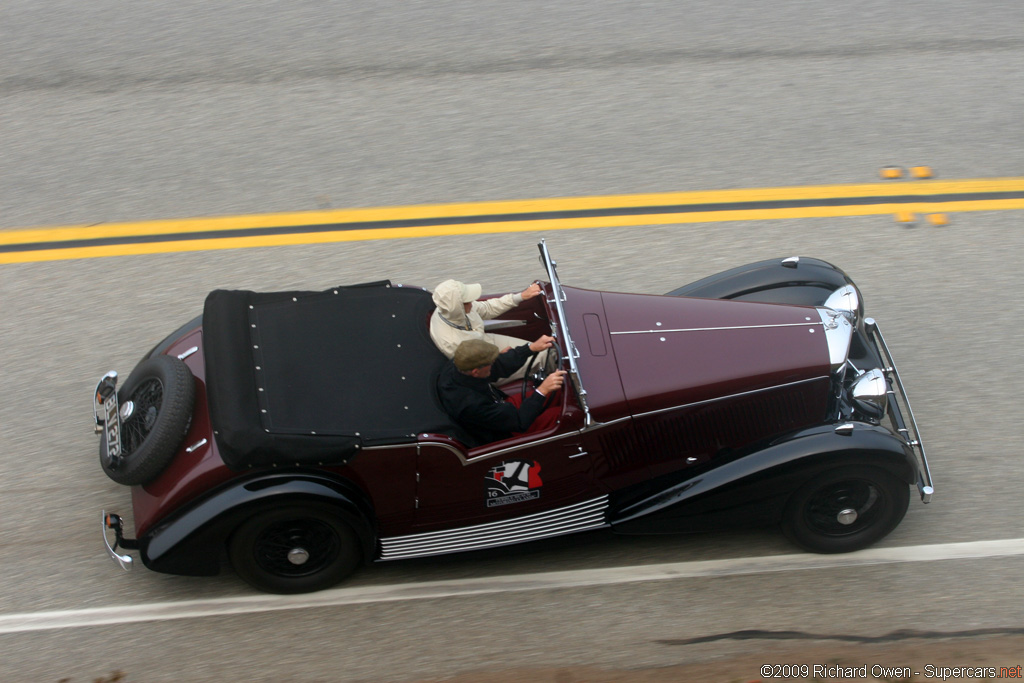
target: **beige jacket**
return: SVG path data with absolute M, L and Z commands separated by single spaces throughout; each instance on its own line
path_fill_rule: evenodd
M 453 358 L 455 350 L 462 341 L 475 338 L 484 340 L 496 345 L 500 349 L 519 346 L 528 342 L 524 339 L 484 332 L 484 320 L 493 319 L 519 305 L 523 300 L 519 293 L 509 294 L 496 298 L 473 302 L 471 310 L 468 314 L 463 310 L 463 284 L 453 280 L 448 280 L 439 284 L 432 295 L 436 308 L 430 319 L 430 335 L 436 346 L 449 358 Z

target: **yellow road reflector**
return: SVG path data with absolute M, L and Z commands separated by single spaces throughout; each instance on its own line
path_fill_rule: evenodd
M 914 223 L 917 221 L 917 216 L 914 212 L 910 211 L 898 211 L 895 216 L 896 222 L 905 224 Z
M 880 172 L 880 177 L 884 179 L 898 179 L 903 177 L 903 169 L 895 166 L 889 166 L 881 168 Z
M 947 215 L 942 213 L 937 213 L 935 214 L 929 214 L 927 217 L 928 222 L 932 225 L 938 227 L 944 226 L 948 225 L 949 221 Z
M 931 168 L 927 166 L 917 166 L 911 168 L 911 173 L 914 178 L 921 179 L 928 179 L 933 177 L 933 172 Z

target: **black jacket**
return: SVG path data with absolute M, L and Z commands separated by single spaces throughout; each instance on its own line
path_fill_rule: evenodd
M 443 407 L 453 420 L 474 438 L 476 442 L 465 444 L 471 447 L 508 438 L 515 432 L 525 432 L 545 408 L 545 397 L 535 392 L 528 396 L 519 409 L 508 401 L 508 396 L 489 383 L 510 375 L 525 363 L 531 353 L 527 343 L 499 355 L 492 366 L 492 373 L 488 379 L 476 378 L 461 373 L 450 359 L 444 366 L 438 379 L 438 393 Z

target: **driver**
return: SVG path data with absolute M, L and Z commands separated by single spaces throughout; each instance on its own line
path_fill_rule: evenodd
M 454 280 L 447 280 L 436 286 L 432 297 L 436 308 L 430 319 L 430 336 L 437 347 L 447 358 L 452 358 L 460 343 L 469 339 L 485 340 L 498 347 L 503 352 L 523 344 L 525 340 L 515 337 L 485 332 L 484 320 L 493 319 L 514 308 L 524 301 L 538 296 L 543 291 L 538 283 L 534 283 L 520 293 L 512 293 L 483 301 L 478 301 L 483 289 L 480 284 L 467 284 Z M 525 374 L 525 360 L 517 366 L 512 366 L 506 375 L 497 375 L 498 379 L 519 379 Z M 534 361 L 536 367 L 545 367 L 548 344 Z
M 549 336 L 543 336 L 537 341 L 500 353 L 498 347 L 481 339 L 467 340 L 458 345 L 453 358 L 442 370 L 437 383 L 441 404 L 450 417 L 476 440 L 470 447 L 508 438 L 518 433 L 540 431 L 554 425 L 560 413 L 558 401 L 545 410 L 547 398 L 560 389 L 564 382 L 565 371 L 557 370 L 548 375 L 538 387 L 524 399 L 519 396 L 510 397 L 490 383 L 524 362 L 530 353 L 540 351 L 551 346 L 554 340 Z

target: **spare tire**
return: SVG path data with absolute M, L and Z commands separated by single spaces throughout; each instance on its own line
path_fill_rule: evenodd
M 170 463 L 189 428 L 194 402 L 195 385 L 192 373 L 183 361 L 174 356 L 158 355 L 139 362 L 118 392 L 118 401 L 122 408 L 131 402 L 128 416 L 121 419 L 121 457 L 115 462 L 108 457 L 105 439 L 100 442 L 100 461 L 104 472 L 115 482 L 125 485 L 145 484 L 156 478 Z

